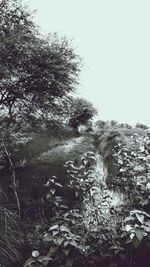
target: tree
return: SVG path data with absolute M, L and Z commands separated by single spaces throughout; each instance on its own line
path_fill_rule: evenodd
M 80 69 L 80 61 L 78 57 L 70 46 L 65 38 L 60 38 L 55 34 L 42 39 L 31 18 L 31 14 L 25 10 L 18 0 L 3 0 L 0 4 L 0 48 L 1 46 L 0 55 L 1 66 L 0 69 L 0 109 L 4 111 L 11 120 L 22 119 L 22 117 L 27 120 L 33 120 L 34 116 L 39 117 L 44 114 L 47 118 L 51 118 L 52 114 L 61 114 L 64 107 L 64 102 L 68 96 L 69 93 L 74 91 Z
M 118 122 L 114 120 L 111 120 L 110 123 L 111 127 L 116 127 L 118 124 Z
M 126 123 L 122 123 L 118 124 L 118 127 L 121 128 L 131 129 L 132 127 L 132 126 Z
M 135 127 L 138 128 L 145 130 L 148 130 L 150 128 L 148 126 L 141 123 L 136 123 Z
M 76 99 L 72 100 L 72 104 L 70 117 L 69 124 L 72 128 L 77 129 L 79 125 L 85 125 L 89 120 L 93 118 L 93 116 L 97 114 L 97 110 L 94 107 L 92 103 L 82 98 L 74 98 Z
M 102 120 L 98 120 L 95 125 L 97 125 L 95 126 L 101 129 L 104 129 L 106 127 L 107 123 L 107 122 Z

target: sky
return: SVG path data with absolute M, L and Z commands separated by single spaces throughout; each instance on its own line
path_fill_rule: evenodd
M 106 120 L 115 120 L 133 125 L 139 122 L 150 126 L 150 33 L 150 0 L 68 0 L 26 0 L 31 10 L 37 10 L 34 16 L 34 20 L 40 27 L 41 33 L 56 32 L 62 36 L 65 35 L 68 40 L 72 40 L 75 51 L 83 58 L 83 66 L 79 81 L 78 92 L 78 96 L 83 97 L 92 102 L 97 109 L 99 114 L 97 119 Z

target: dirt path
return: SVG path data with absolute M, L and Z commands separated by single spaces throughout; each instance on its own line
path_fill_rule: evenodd
M 94 167 L 93 173 L 89 174 L 89 179 L 91 182 L 91 177 L 93 182 L 92 186 L 85 196 L 84 200 L 83 201 L 83 221 L 85 226 L 86 224 L 87 229 L 91 231 L 91 230 L 94 231 L 95 227 L 99 227 L 98 226 L 101 221 L 102 217 L 105 218 L 106 221 L 110 221 L 110 224 L 115 222 L 113 220 L 117 218 L 113 216 L 112 217 L 111 210 L 113 209 L 124 204 L 124 197 L 121 193 L 117 192 L 115 192 L 107 187 L 106 181 L 107 173 L 106 167 L 105 167 L 103 162 L 103 158 L 97 151 L 95 154 L 96 163 Z
M 43 162 L 50 162 L 53 160 L 61 160 L 62 158 L 66 160 L 70 159 L 73 160 L 76 158 L 79 158 L 84 153 L 88 151 L 94 151 L 95 149 L 94 145 L 93 144 L 93 137 L 91 136 L 78 136 L 80 137 L 75 137 L 67 140 L 62 144 L 52 149 L 50 149 L 40 155 L 37 160 Z

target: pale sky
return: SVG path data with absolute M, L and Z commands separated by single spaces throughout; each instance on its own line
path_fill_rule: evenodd
M 45 33 L 52 32 L 57 32 L 61 35 L 65 35 L 69 39 L 73 39 L 73 44 L 77 52 L 84 60 L 84 65 L 80 77 L 80 85 L 78 88 L 79 95 L 91 101 L 98 110 L 99 114 L 98 118 L 104 120 L 116 120 L 120 122 L 126 122 L 133 125 L 139 122 L 146 124 L 150 127 L 150 104 L 149 106 L 150 98 L 150 0 L 55 0 L 26 0 L 32 10 L 36 9 L 35 18 L 36 23 L 41 27 L 41 32 Z

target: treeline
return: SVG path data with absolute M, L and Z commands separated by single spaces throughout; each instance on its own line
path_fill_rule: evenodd
M 129 129 L 136 128 L 144 130 L 148 130 L 149 128 L 150 127 L 142 123 L 137 122 L 135 125 L 131 125 L 127 123 L 120 123 L 114 120 L 106 121 L 102 120 L 98 120 L 95 125 L 97 128 L 106 129 L 113 127 L 114 128 L 120 128 Z

